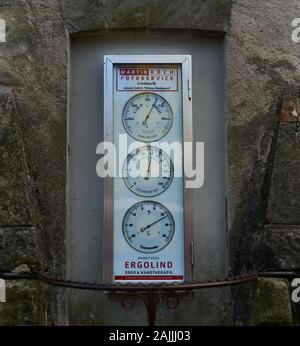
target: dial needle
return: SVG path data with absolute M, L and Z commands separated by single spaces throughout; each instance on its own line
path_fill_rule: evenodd
M 147 172 L 149 173 L 150 172 L 150 168 L 152 156 L 150 151 L 150 147 L 148 150 L 148 168 Z
M 146 125 L 147 123 L 148 117 L 149 119 L 150 114 L 152 111 L 158 99 L 157 97 L 155 100 L 155 101 L 152 106 L 148 114 L 143 122 L 143 125 Z
M 155 224 L 159 222 L 169 216 L 167 215 L 163 217 L 158 220 L 157 220 L 151 224 L 150 224 L 143 228 L 141 228 L 141 232 L 143 232 L 147 229 L 154 225 Z

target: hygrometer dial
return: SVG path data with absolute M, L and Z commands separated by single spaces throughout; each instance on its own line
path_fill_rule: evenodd
M 149 145 L 149 146 L 140 147 L 129 153 L 123 165 L 123 180 L 130 191 L 140 196 L 147 197 L 153 197 L 158 195 L 167 190 L 171 183 L 174 175 L 174 171 L 172 162 L 168 155 L 164 151 L 159 148 L 155 147 Z
M 174 234 L 175 226 L 174 220 L 172 215 L 168 209 L 160 203 L 153 201 L 143 201 L 133 205 L 126 213 L 123 219 L 123 223 L 122 225 L 124 238 L 131 247 L 140 252 L 145 253 L 152 253 L 160 251 L 168 245 L 172 239 Z
M 147 142 L 157 141 L 164 137 L 168 133 L 172 126 L 173 122 L 173 113 L 170 104 L 160 95 L 153 93 L 141 93 L 134 96 L 127 101 L 122 112 L 122 119 L 124 127 L 129 135 L 138 141 Z

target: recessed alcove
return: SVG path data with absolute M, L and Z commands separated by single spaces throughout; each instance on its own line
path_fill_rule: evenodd
M 193 140 L 205 143 L 205 181 L 203 187 L 193 191 L 193 200 L 195 255 L 194 280 L 204 280 L 225 277 L 227 273 L 226 196 L 226 128 L 225 95 L 226 89 L 225 52 L 224 36 L 200 35 L 198 31 L 107 30 L 95 33 L 84 33 L 71 37 L 70 47 L 68 131 L 68 172 L 67 195 L 68 216 L 67 221 L 67 270 L 69 278 L 84 281 L 101 282 L 103 275 L 102 241 L 103 223 L 103 181 L 96 175 L 96 164 L 99 158 L 96 154 L 97 144 L 103 140 L 103 55 L 142 54 L 188 54 L 192 56 Z M 93 322 L 105 324 L 147 324 L 147 316 L 143 305 L 137 302 L 134 309 L 128 312 L 119 305 L 108 301 L 103 292 L 71 291 L 68 296 L 69 318 L 74 325 L 89 321 L 89 316 L 85 316 L 85 311 L 93 311 Z M 200 291 L 195 295 L 194 302 L 184 302 L 175 310 L 170 312 L 162 302 L 157 319 L 157 324 L 176 324 L 180 313 L 180 324 L 194 324 L 209 323 L 210 317 L 214 324 L 222 321 L 221 307 L 218 312 L 214 311 L 216 304 L 223 306 L 226 295 L 226 289 Z M 213 299 L 215 303 L 210 307 L 209 301 Z M 189 309 L 184 308 L 185 304 L 189 304 Z

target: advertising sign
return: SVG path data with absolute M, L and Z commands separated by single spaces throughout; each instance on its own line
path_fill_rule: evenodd
M 146 282 L 182 282 L 186 279 L 185 266 L 186 249 L 184 195 L 183 151 L 178 159 L 171 149 L 173 143 L 182 144 L 184 131 L 183 100 L 182 64 L 166 63 L 134 63 L 117 63 L 112 65 L 112 123 L 113 140 L 117 152 L 115 164 L 122 174 L 116 176 L 113 180 L 111 211 L 112 217 L 112 281 L 121 283 Z M 126 156 L 119 154 L 126 149 Z
M 118 67 L 117 70 L 116 91 L 156 91 L 160 92 L 165 91 L 178 91 L 178 67 L 176 66 L 169 67 L 157 66 L 138 65 L 134 67 L 125 65 L 122 67 Z

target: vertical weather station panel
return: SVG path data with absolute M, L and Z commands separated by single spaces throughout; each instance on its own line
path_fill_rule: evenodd
M 188 158 L 184 158 L 184 142 L 191 139 L 191 99 L 189 95 L 191 83 L 191 56 L 105 56 L 105 138 L 112 141 L 115 147 L 114 177 L 107 178 L 105 184 L 104 219 L 104 270 L 106 282 L 135 283 L 182 282 L 191 278 L 190 249 L 192 226 L 189 222 L 190 216 L 189 195 L 185 188 L 184 165 Z

